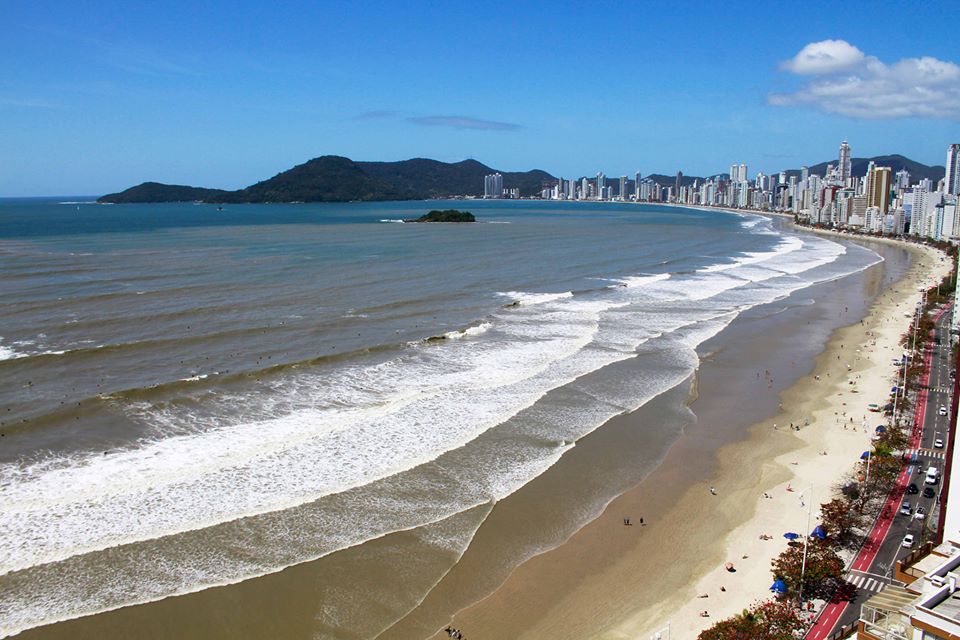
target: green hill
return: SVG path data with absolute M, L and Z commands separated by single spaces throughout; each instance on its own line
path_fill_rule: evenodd
M 460 195 L 483 196 L 484 176 L 497 171 L 473 159 L 451 164 L 420 158 L 396 162 L 357 162 L 341 156 L 322 156 L 296 166 L 273 177 L 240 190 L 230 191 L 154 183 L 145 183 L 119 193 L 104 195 L 97 202 L 124 203 L 199 201 L 218 203 L 258 203 L 375 201 L 429 199 Z M 502 172 L 504 188 L 518 188 L 522 197 L 539 194 L 544 183 L 556 180 L 545 171 L 535 170 L 526 172 Z
M 178 185 L 168 185 L 155 182 L 146 182 L 121 192 L 100 198 L 98 202 L 122 203 L 171 202 L 210 201 L 230 192 L 213 189 L 209 189 Z

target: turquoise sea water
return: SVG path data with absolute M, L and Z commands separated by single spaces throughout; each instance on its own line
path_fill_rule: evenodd
M 696 346 L 721 331 L 741 312 L 814 284 L 861 270 L 880 259 L 871 250 L 789 232 L 759 216 L 624 204 L 524 202 L 431 202 L 215 206 L 184 204 L 106 206 L 37 199 L 0 201 L 0 433 L 0 608 L 6 611 L 0 633 L 269 573 L 396 531 L 448 520 L 508 495 L 554 464 L 576 441 L 618 413 L 636 408 L 685 380 L 698 365 Z M 435 207 L 471 209 L 481 222 L 469 225 L 397 224 Z M 590 375 L 639 355 L 650 364 L 626 385 L 609 376 L 598 386 Z M 565 402 L 551 401 L 548 392 L 567 389 Z M 448 538 L 469 545 L 469 529 Z

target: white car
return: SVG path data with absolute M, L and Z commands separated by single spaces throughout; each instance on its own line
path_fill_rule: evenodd
M 938 412 L 940 416 L 946 416 L 948 413 L 946 406 L 940 406 Z
M 925 518 L 925 511 L 923 507 L 922 506 L 918 506 L 915 512 L 914 517 L 915 519 L 922 520 Z
M 937 437 L 934 441 L 934 447 L 936 448 L 940 448 L 942 449 L 944 447 L 944 443 L 942 439 Z
M 910 516 L 912 513 L 911 505 L 909 501 L 904 501 L 901 506 L 899 512 L 901 515 L 905 515 Z
M 905 535 L 901 544 L 902 547 L 909 548 L 913 546 L 915 540 L 913 534 L 908 534 Z

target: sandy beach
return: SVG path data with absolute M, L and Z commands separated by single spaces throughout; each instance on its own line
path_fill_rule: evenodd
M 812 524 L 816 523 L 816 506 L 831 499 L 838 483 L 850 472 L 868 442 L 879 416 L 867 412 L 866 404 L 884 401 L 896 375 L 890 360 L 900 352 L 898 345 L 908 314 L 920 299 L 918 286 L 932 283 L 949 272 L 949 265 L 931 248 L 908 245 L 915 258 L 907 274 L 879 294 L 863 321 L 836 330 L 810 372 L 779 393 L 779 406 L 749 427 L 748 438 L 721 446 L 712 457 L 709 449 L 715 442 L 699 421 L 670 451 L 663 463 L 638 487 L 613 500 L 602 515 L 559 548 L 529 560 L 489 597 L 457 614 L 452 624 L 478 637 L 497 637 L 508 629 L 518 637 L 645 638 L 670 624 L 672 638 L 695 638 L 702 629 L 768 595 L 771 559 L 785 548 L 784 531 L 803 531 L 807 520 L 806 501 L 813 500 Z M 725 383 L 715 365 L 712 379 L 698 379 L 701 388 Z M 628 513 L 635 524 L 647 513 L 643 526 L 617 526 Z M 761 390 L 775 374 L 759 372 L 756 383 Z M 688 463 L 713 457 L 715 463 L 699 466 Z M 689 486 L 677 495 L 669 488 L 677 484 Z M 722 566 L 733 562 L 737 572 L 729 573 Z M 790 424 L 803 425 L 798 432 Z

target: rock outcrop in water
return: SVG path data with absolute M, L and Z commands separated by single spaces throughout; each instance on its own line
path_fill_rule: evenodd
M 428 223 L 468 223 L 477 221 L 472 213 L 453 209 L 446 210 L 433 210 L 417 219 L 405 220 L 405 222 Z

